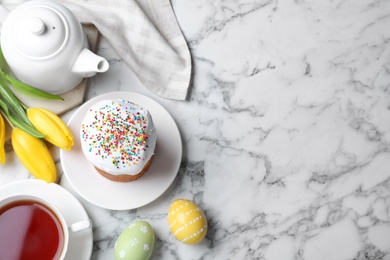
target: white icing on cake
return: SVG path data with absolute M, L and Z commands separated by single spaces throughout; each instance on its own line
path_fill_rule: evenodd
M 96 167 L 104 171 L 113 175 L 125 174 L 134 175 L 138 174 L 153 155 L 156 144 L 156 130 L 150 113 L 145 109 L 131 102 L 123 100 L 103 100 L 92 105 L 86 114 L 82 122 L 80 133 L 81 144 L 83 152 L 87 159 Z

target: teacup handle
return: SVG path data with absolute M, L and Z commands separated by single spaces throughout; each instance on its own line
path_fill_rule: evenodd
M 92 223 L 90 219 L 86 220 L 84 220 L 77 222 L 73 223 L 69 228 L 70 231 L 73 232 L 77 232 L 83 230 L 84 230 L 91 227 L 92 225 Z

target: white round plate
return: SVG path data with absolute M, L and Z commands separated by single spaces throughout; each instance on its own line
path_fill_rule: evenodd
M 71 151 L 67 151 L 61 150 L 60 156 L 63 170 L 70 184 L 79 195 L 89 202 L 105 209 L 118 210 L 127 210 L 137 208 L 145 205 L 155 200 L 167 190 L 177 175 L 180 166 L 182 155 L 182 146 L 180 134 L 177 126 L 174 120 L 168 112 L 159 104 L 155 101 L 143 95 L 132 92 L 117 91 L 100 95 L 88 101 L 84 104 L 73 114 L 68 123 L 68 126 L 74 135 L 74 145 Z M 157 141 L 155 153 L 152 164 L 147 172 L 140 178 L 134 181 L 125 183 L 110 181 L 99 174 L 95 169 L 92 164 L 88 162 L 83 154 L 80 142 L 80 129 L 81 123 L 89 107 L 93 104 L 104 99 L 123 99 L 131 101 L 147 109 L 151 114 L 156 128 L 157 136 Z
M 54 183 L 48 184 L 41 180 L 30 179 L 13 182 L 0 187 L 0 199 L 11 195 L 22 194 L 42 196 L 43 197 L 55 205 L 63 215 L 68 225 L 72 224 L 79 221 L 84 220 L 89 218 L 85 210 L 79 201 L 68 191 L 62 187 Z M 93 239 L 92 228 L 88 228 L 88 229 L 80 231 L 76 233 L 69 232 L 69 241 L 68 250 L 65 259 L 70 260 L 76 259 L 85 260 L 90 259 L 93 245 Z

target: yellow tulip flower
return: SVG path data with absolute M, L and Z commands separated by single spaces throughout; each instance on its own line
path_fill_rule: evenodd
M 47 183 L 56 182 L 57 180 L 57 174 L 55 164 L 53 159 L 48 149 L 43 140 L 35 137 L 22 130 L 19 128 L 15 127 L 12 132 L 11 140 L 14 151 L 17 156 L 26 169 L 36 178 L 46 181 Z
M 72 133 L 66 125 L 61 119 L 61 118 L 54 113 L 46 109 L 42 108 L 29 108 L 27 111 L 27 116 L 30 121 L 36 129 L 40 132 L 45 135 L 45 140 L 62 149 L 67 150 L 71 150 L 74 143 L 74 139 Z
M 2 116 L 0 113 L 0 162 L 3 166 L 5 163 L 5 159 L 6 161 L 5 154 L 4 144 L 5 142 L 5 124 Z

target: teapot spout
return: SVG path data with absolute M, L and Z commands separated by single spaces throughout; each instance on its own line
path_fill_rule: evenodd
M 97 72 L 102 73 L 107 71 L 109 67 L 109 63 L 106 59 L 95 54 L 85 47 L 80 53 L 75 62 L 72 68 L 72 72 L 76 73 L 82 77 L 86 78 L 94 76 Z

